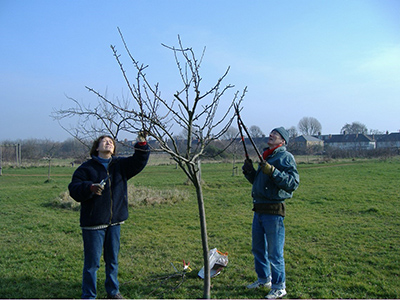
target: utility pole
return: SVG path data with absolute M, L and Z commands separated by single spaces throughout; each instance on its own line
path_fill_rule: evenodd
M 18 145 L 18 151 L 19 163 L 19 167 L 21 167 L 22 162 L 21 147 L 22 146 L 19 142 Z
M 19 153 L 18 148 L 19 150 L 19 144 L 15 144 L 15 148 L 16 160 L 16 164 L 18 168 L 19 165 Z

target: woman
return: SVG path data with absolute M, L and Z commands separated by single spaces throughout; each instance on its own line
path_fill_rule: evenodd
M 120 246 L 120 226 L 128 217 L 127 181 L 142 171 L 146 165 L 150 154 L 146 139 L 147 134 L 141 131 L 138 142 L 134 145 L 135 151 L 132 156 L 124 158 L 115 156 L 116 145 L 114 139 L 109 136 L 102 136 L 95 140 L 90 151 L 91 159 L 87 161 L 77 168 L 68 187 L 71 197 L 81 203 L 80 219 L 84 248 L 84 261 L 82 281 L 82 298 L 89 299 L 96 298 L 97 294 L 96 284 L 101 255 L 104 248 L 105 273 L 106 272 L 105 286 L 108 298 L 117 299 L 123 298 L 119 291 L 118 272 L 118 257 Z

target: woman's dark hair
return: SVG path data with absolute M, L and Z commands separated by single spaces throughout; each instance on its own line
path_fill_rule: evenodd
M 114 147 L 114 151 L 112 155 L 115 155 L 116 153 L 116 143 L 114 139 L 110 136 L 106 135 L 103 135 L 99 137 L 93 142 L 92 147 L 90 151 L 90 156 L 98 156 L 98 150 L 97 150 L 101 141 L 105 138 L 110 138 L 113 142 Z

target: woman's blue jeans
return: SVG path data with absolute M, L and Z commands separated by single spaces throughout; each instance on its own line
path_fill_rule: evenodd
M 108 295 L 116 295 L 119 291 L 119 283 L 117 278 L 118 272 L 118 257 L 120 246 L 120 225 L 113 226 L 110 226 L 104 229 L 91 230 L 87 229 L 82 229 L 82 233 L 84 246 L 84 263 L 82 281 L 82 299 L 92 299 L 96 298 L 97 294 L 96 284 L 97 280 L 97 271 L 100 266 L 101 255 L 104 248 L 104 256 L 106 277 L 105 282 L 105 288 Z
M 271 281 L 272 285 L 271 289 L 282 289 L 286 288 L 285 277 L 285 265 L 283 253 L 284 249 L 285 236 L 284 217 L 277 215 L 262 214 L 255 212 L 254 214 L 252 228 L 252 252 L 254 256 L 255 268 L 259 281 L 265 283 Z

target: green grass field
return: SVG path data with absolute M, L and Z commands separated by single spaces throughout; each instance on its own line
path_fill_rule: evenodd
M 301 183 L 293 198 L 287 201 L 285 260 L 286 264 L 288 298 L 400 298 L 399 276 L 400 238 L 400 158 L 387 160 L 360 160 L 314 164 L 298 163 Z M 1 298 L 80 298 L 81 274 L 83 260 L 81 234 L 79 226 L 79 211 L 53 206 L 54 199 L 66 190 L 74 167 L 52 167 L 51 181 L 47 183 L 47 167 L 41 167 L 20 169 L 6 168 L 0 178 L 0 284 Z M 171 204 L 143 205 L 130 209 L 130 217 L 122 229 L 122 243 L 120 255 L 120 273 L 121 293 L 128 298 L 201 298 L 203 282 L 197 275 L 203 264 L 197 204 L 193 187 L 189 186 L 183 173 L 173 165 L 149 166 L 129 183 L 136 186 L 158 190 L 183 190 L 190 194 L 190 198 Z M 268 290 L 248 290 L 244 287 L 256 279 L 251 251 L 252 202 L 250 196 L 251 186 L 242 175 L 232 176 L 232 164 L 224 163 L 203 164 L 202 169 L 210 249 L 215 247 L 229 254 L 229 263 L 219 276 L 212 279 L 211 298 L 263 298 Z M 187 274 L 182 285 L 175 289 L 178 282 L 173 278 L 164 282 L 160 279 L 163 275 L 174 273 L 171 262 L 178 266 L 183 259 L 190 262 L 193 271 Z M 104 263 L 98 274 L 98 298 L 105 297 L 104 282 Z

